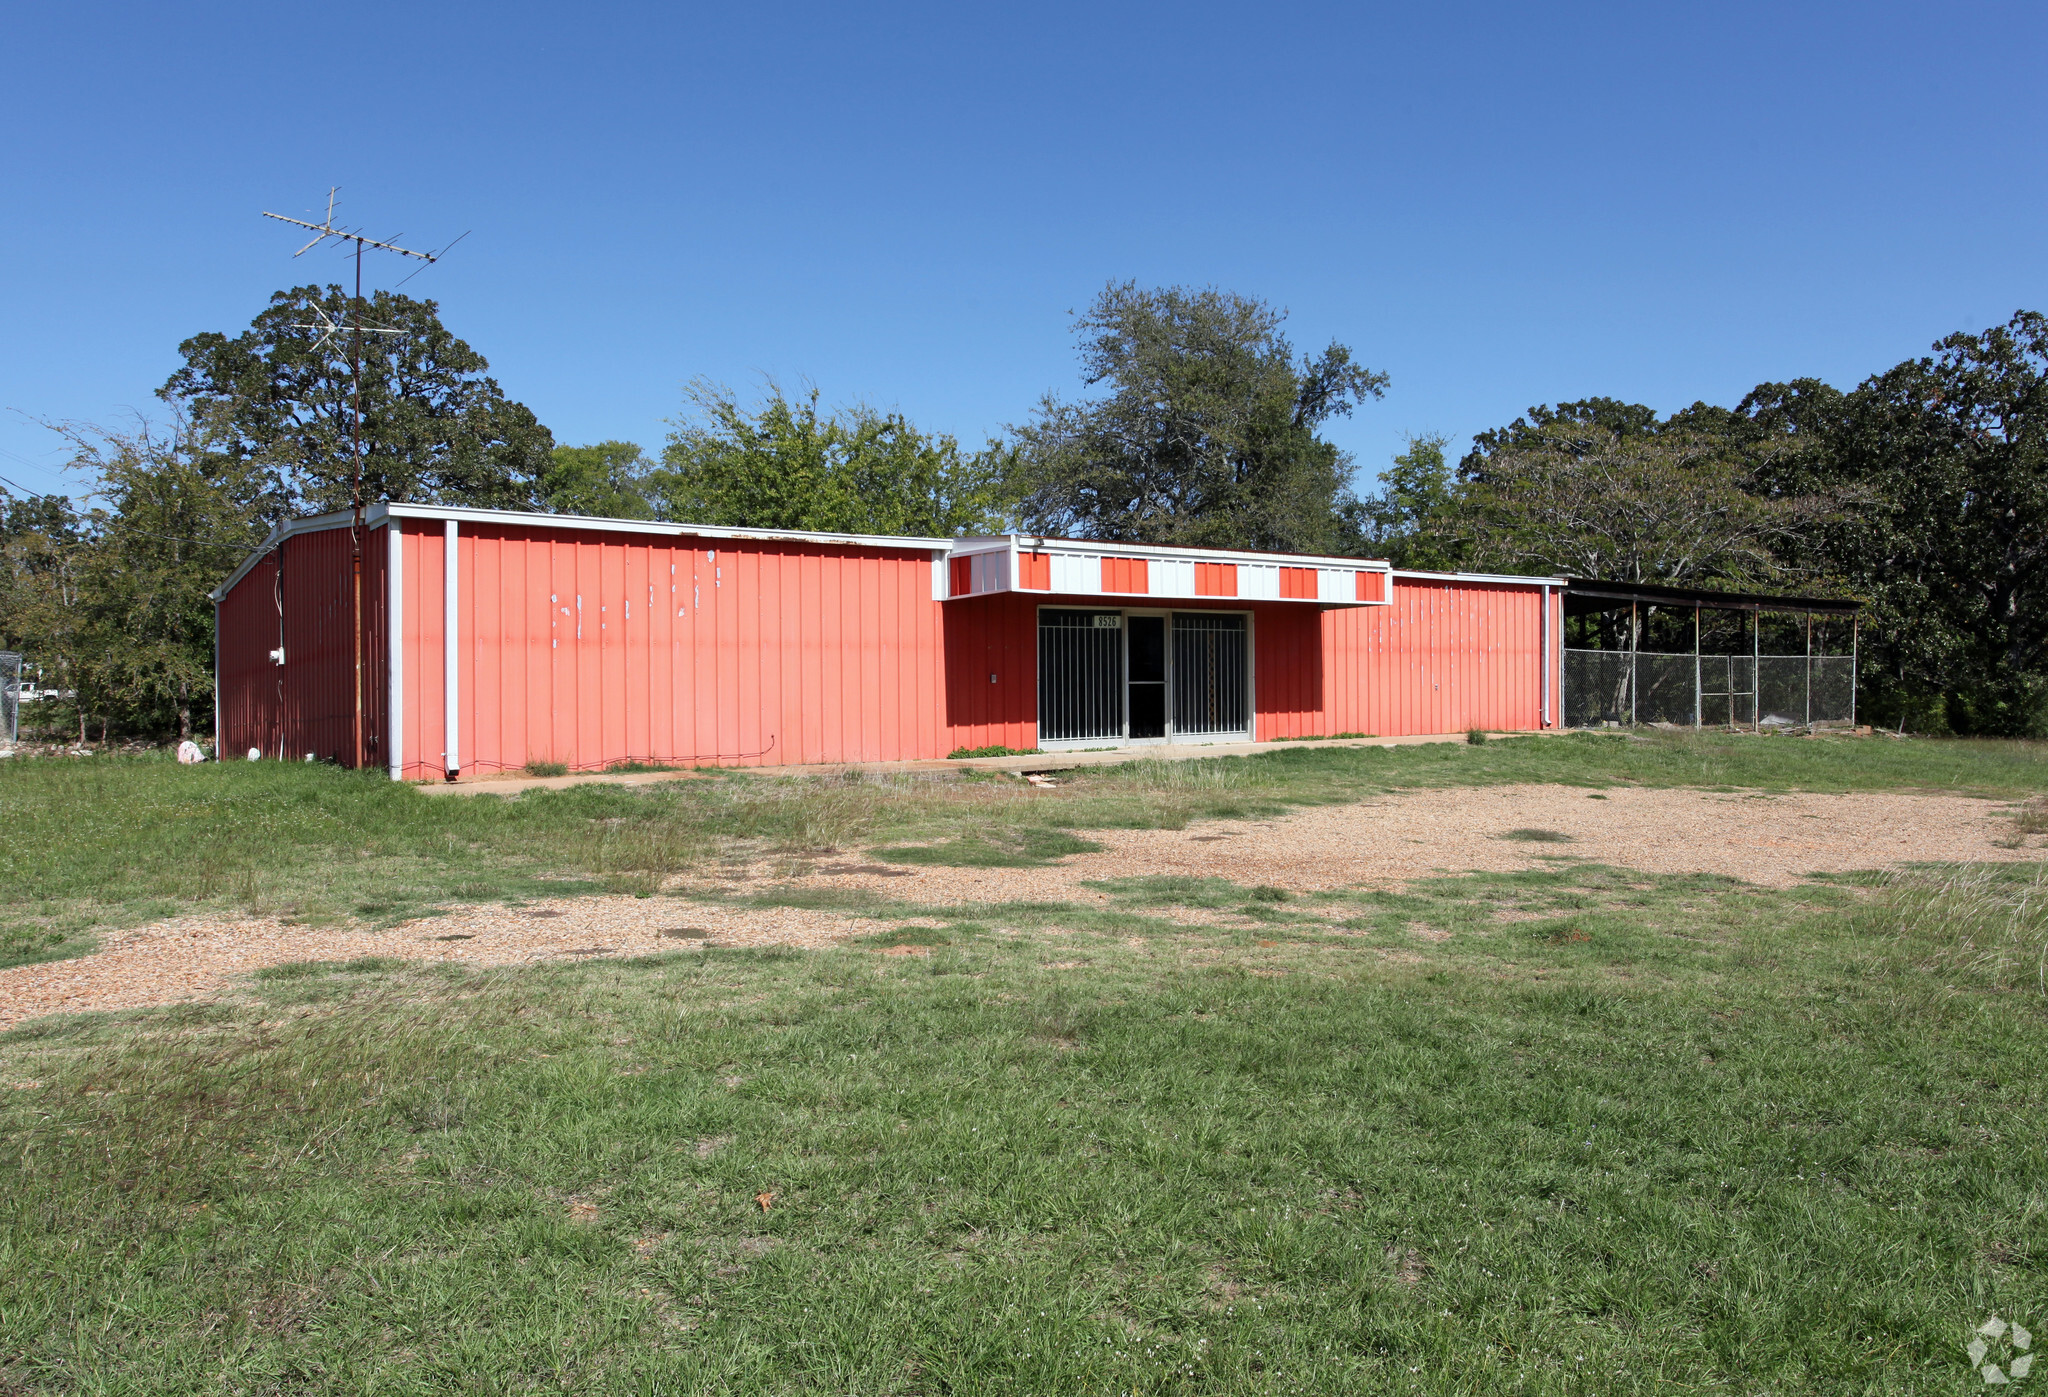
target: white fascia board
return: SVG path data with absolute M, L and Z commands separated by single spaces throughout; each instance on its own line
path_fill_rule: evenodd
M 527 512 L 384 503 L 380 502 L 364 508 L 364 527 L 379 527 L 393 518 L 457 523 L 600 531 L 669 537 L 692 537 L 745 541 L 793 541 L 866 548 L 951 551 L 957 540 L 914 536 L 880 536 L 792 530 L 752 529 Z M 274 528 L 264 542 L 210 595 L 218 602 L 265 555 L 290 536 L 348 526 L 353 515 L 347 510 L 291 520 Z
M 1306 555 L 1045 538 L 1019 535 L 1015 542 L 1021 551 L 1121 557 L 1166 561 L 1223 562 L 1309 568 L 1339 568 L 1357 571 L 1388 572 L 1391 564 L 1383 560 L 1319 555 Z
M 674 537 L 682 536 L 737 540 L 793 541 L 883 549 L 951 549 L 958 540 L 923 536 L 885 536 L 815 531 L 747 528 L 553 514 L 397 504 L 373 506 L 366 517 L 380 510 L 394 517 L 481 524 L 499 524 L 626 533 Z
M 1524 575 L 1507 575 L 1437 572 L 1395 569 L 1390 571 L 1393 578 L 1405 580 L 1483 583 L 1527 586 L 1562 585 L 1565 581 L 1563 577 Z

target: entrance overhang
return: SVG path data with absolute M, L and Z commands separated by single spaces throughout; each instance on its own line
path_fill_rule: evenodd
M 1047 601 L 1142 607 L 1184 603 L 1284 603 L 1327 609 L 1387 605 L 1393 600 L 1391 565 L 1380 560 L 1168 547 L 1010 535 L 957 540 L 945 556 L 934 559 L 934 595 L 942 601 L 1016 591 Z

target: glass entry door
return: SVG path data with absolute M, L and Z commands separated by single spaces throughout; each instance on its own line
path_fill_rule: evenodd
M 1163 741 L 1168 735 L 1167 719 L 1168 655 L 1166 638 L 1167 618 L 1160 615 L 1133 615 L 1126 617 L 1128 690 L 1128 739 L 1132 741 Z
M 1038 612 L 1038 724 L 1040 745 L 1057 746 L 1250 739 L 1252 709 L 1249 618 L 1243 614 L 1219 612 L 1132 613 L 1047 607 Z

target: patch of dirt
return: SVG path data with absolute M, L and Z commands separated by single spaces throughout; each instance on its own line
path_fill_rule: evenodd
M 274 918 L 182 918 L 103 935 L 99 950 L 83 957 L 0 969 L 0 1031 L 32 1018 L 61 1013 L 131 1009 L 219 997 L 252 972 L 286 963 L 382 957 L 493 966 L 691 951 L 715 942 L 717 948 L 781 945 L 814 948 L 901 925 L 806 909 L 745 909 L 692 904 L 687 915 L 702 925 L 679 930 L 675 899 L 600 896 L 568 900 L 543 908 L 468 906 L 380 931 L 288 925 Z
M 1509 872 L 1553 866 L 1560 857 L 1621 866 L 1657 874 L 1719 874 L 1770 887 L 1791 887 L 1811 874 L 1890 868 L 1903 863 L 2026 859 L 2033 855 L 2007 846 L 2012 826 L 2008 802 L 1956 796 L 1900 793 L 1788 794 L 1612 787 L 1596 802 L 1580 787 L 1525 785 L 1421 790 L 1383 796 L 1356 805 L 1321 807 L 1258 823 L 1212 822 L 1186 830 L 1087 830 L 1086 836 L 1104 848 L 1037 868 L 919 866 L 883 881 L 862 873 L 794 879 L 793 886 L 867 886 L 884 896 L 933 905 L 1016 900 L 1106 901 L 1108 895 L 1080 886 L 1088 881 L 1151 876 L 1211 877 L 1304 893 L 1358 886 L 1397 886 L 1436 874 L 1471 871 Z M 1565 838 L 1541 842 L 1505 837 L 1533 828 Z M 1166 915 L 1192 921 L 1187 908 Z
M 1097 880 L 1166 876 L 1223 879 L 1305 893 L 1360 886 L 1394 887 L 1441 873 L 1543 869 L 1564 856 L 1663 874 L 1718 874 L 1770 887 L 1789 887 L 1811 874 L 1888 868 L 1907 862 L 2027 860 L 2031 853 L 2010 847 L 2012 821 L 2006 803 L 1958 796 L 1886 793 L 1761 795 L 1756 793 L 1612 787 L 1596 802 L 1577 786 L 1509 786 L 1417 790 L 1255 823 L 1213 822 L 1188 830 L 1090 830 L 1102 850 L 1031 868 L 892 867 L 850 860 L 805 872 L 780 887 L 867 887 L 888 899 L 942 906 L 984 901 L 1057 901 L 1100 906 L 1110 895 L 1081 885 Z M 0 1030 L 48 1014 L 137 1008 L 220 996 L 253 971 L 284 963 L 382 957 L 490 966 L 722 947 L 827 945 L 924 921 L 794 908 L 748 909 L 696 903 L 683 913 L 673 897 L 598 896 L 536 907 L 470 906 L 382 931 L 290 926 L 273 919 L 189 917 L 107 934 L 92 955 L 0 970 Z M 1152 914 L 1191 926 L 1248 927 L 1243 915 L 1222 909 L 1158 908 Z M 719 888 L 726 878 L 774 878 L 777 867 L 765 862 L 704 877 L 671 880 L 672 892 Z M 1555 831 L 1571 843 L 1534 843 L 1502 837 L 1528 828 Z

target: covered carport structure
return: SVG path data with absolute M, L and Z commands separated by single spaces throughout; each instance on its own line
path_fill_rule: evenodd
M 1565 726 L 1577 728 L 1647 724 L 1753 729 L 1855 726 L 1861 603 L 1852 599 L 1793 597 L 1663 585 L 1571 578 L 1564 581 L 1563 713 Z

